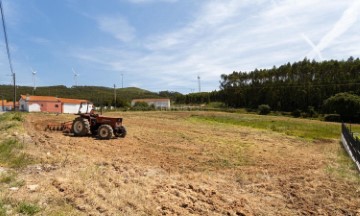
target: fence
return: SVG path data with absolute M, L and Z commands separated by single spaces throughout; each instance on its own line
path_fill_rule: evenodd
M 352 159 L 356 164 L 359 171 L 360 171 L 360 141 L 358 137 L 354 135 L 350 128 L 347 128 L 345 124 L 343 122 L 342 124 L 342 135 L 341 137 L 342 143 L 344 147 Z

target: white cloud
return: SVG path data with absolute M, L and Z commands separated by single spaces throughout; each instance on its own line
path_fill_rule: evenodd
M 319 50 L 323 50 L 329 46 L 336 39 L 343 34 L 354 25 L 357 21 L 359 16 L 360 6 L 360 1 L 356 0 L 354 0 L 354 2 L 349 6 L 347 10 L 345 10 L 340 19 L 336 22 L 332 28 L 327 34 L 322 37 L 319 43 L 314 49 L 314 50 L 307 55 L 312 56 L 314 52 L 318 51 Z
M 360 29 L 351 28 L 359 21 L 355 19 L 355 9 L 348 9 L 350 0 L 339 1 L 313 0 L 294 1 L 290 0 L 278 0 L 274 6 L 270 1 L 260 0 L 255 1 L 221 0 L 203 1 L 203 6 L 196 13 L 196 18 L 182 27 L 170 32 L 156 35 L 150 34 L 142 42 L 143 46 L 139 49 L 121 50 L 115 46 L 111 48 L 97 47 L 90 49 L 76 50 L 74 55 L 93 64 L 100 64 L 108 70 L 117 71 L 127 71 L 129 82 L 138 83 L 141 87 L 153 90 L 179 90 L 183 92 L 188 92 L 192 89 L 197 89 L 197 75 L 200 74 L 204 91 L 217 89 L 221 74 L 230 73 L 235 70 L 252 70 L 256 68 L 263 68 L 303 59 L 310 50 L 315 50 L 318 57 L 337 58 L 342 54 L 344 59 L 350 54 L 359 54 L 360 46 L 358 37 Z M 341 50 L 340 54 L 335 52 L 336 49 Z M 347 49 L 340 47 L 352 47 Z M 117 31 L 111 34 L 116 35 Z M 330 44 L 334 45 L 329 49 Z M 342 17 L 338 22 L 338 17 Z
M 134 39 L 135 37 L 135 28 L 131 26 L 125 18 L 118 16 L 114 17 L 104 16 L 103 17 L 99 17 L 96 19 L 98 23 L 100 30 L 101 30 L 110 34 L 114 37 L 124 42 L 128 42 Z

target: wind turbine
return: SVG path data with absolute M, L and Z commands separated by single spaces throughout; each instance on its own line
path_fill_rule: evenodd
M 75 86 L 77 86 L 77 79 L 80 74 L 76 73 L 74 69 L 72 67 L 73 75 L 74 73 L 74 78 Z
M 37 90 L 36 89 L 36 75 L 37 71 L 34 71 L 32 67 L 31 69 L 32 73 L 33 85 L 33 91 Z

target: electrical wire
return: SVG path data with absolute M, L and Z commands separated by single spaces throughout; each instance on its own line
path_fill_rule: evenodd
M 3 9 L 3 7 L 2 0 L 0 0 L 0 7 L 2 19 L 3 28 L 5 41 L 7 53 L 8 58 L 10 67 L 11 73 L 14 74 L 11 58 L 10 50 L 9 49 L 7 33 L 6 29 L 5 20 Z

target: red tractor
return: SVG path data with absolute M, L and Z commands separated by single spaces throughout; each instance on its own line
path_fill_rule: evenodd
M 106 117 L 101 115 L 95 114 L 93 109 L 88 113 L 89 104 L 86 103 L 86 113 L 80 113 L 85 103 L 81 103 L 78 113 L 79 117 L 75 118 L 72 123 L 71 130 L 74 134 L 74 136 L 85 136 L 90 134 L 97 135 L 99 139 L 111 139 L 113 136 L 118 137 L 122 137 L 122 138 L 126 136 L 126 130 L 122 123 L 123 119 L 114 117 Z

